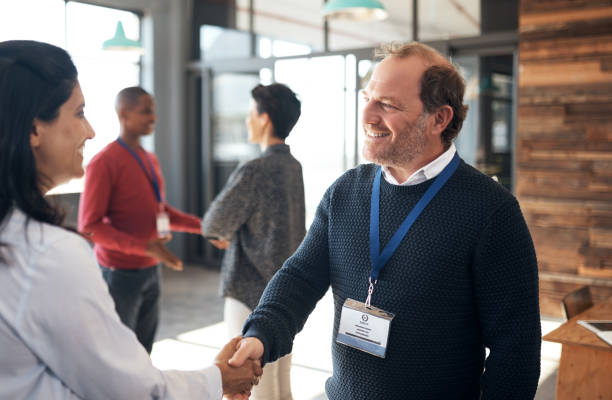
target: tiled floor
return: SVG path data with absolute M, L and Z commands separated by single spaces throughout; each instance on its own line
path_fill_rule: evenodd
M 153 350 L 152 358 L 155 365 L 163 369 L 175 369 L 190 370 L 208 366 L 222 346 L 227 341 L 225 327 L 222 321 L 223 303 L 218 294 L 219 273 L 205 268 L 186 267 L 184 272 L 175 272 L 164 268 L 164 280 L 161 323 Z M 291 375 L 294 400 L 324 400 L 324 382 L 331 374 L 331 359 L 330 348 L 333 318 L 329 318 L 333 311 L 332 299 L 330 292 L 321 300 L 308 320 L 303 331 L 297 335 L 294 345 L 293 364 Z M 560 355 L 560 345 L 543 341 L 540 384 L 535 400 L 555 400 L 556 372 Z M 557 327 L 561 321 L 542 320 L 542 329 L 544 334 Z

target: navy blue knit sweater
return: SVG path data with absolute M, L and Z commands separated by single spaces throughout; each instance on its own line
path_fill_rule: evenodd
M 537 263 L 531 238 L 516 199 L 502 187 L 462 161 L 455 173 L 419 217 L 381 273 L 372 298 L 372 305 L 396 314 L 391 326 L 386 358 L 382 359 L 335 342 L 342 305 L 347 297 L 365 301 L 371 267 L 369 259 L 369 217 L 371 189 L 377 166 L 370 164 L 348 171 L 329 188 L 320 204 L 313 224 L 299 248 L 269 283 L 256 309 L 245 325 L 244 335 L 258 337 L 264 344 L 264 362 L 272 361 L 291 351 L 294 336 L 301 330 L 308 316 L 331 283 L 335 305 L 334 327 L 332 347 L 333 375 L 325 385 L 329 400 L 404 399 L 477 399 L 482 391 L 483 399 L 533 399 L 539 377 L 541 335 L 539 313 Z M 381 179 L 380 236 L 381 250 L 433 180 L 412 186 L 394 186 Z M 485 362 L 485 347 L 490 348 L 490 355 Z

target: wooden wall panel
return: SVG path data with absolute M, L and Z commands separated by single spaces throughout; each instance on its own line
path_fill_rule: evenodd
M 564 295 L 584 285 L 591 286 L 597 302 L 612 295 L 612 0 L 521 0 L 519 22 L 519 63 L 517 125 L 517 172 L 516 191 L 534 240 L 539 261 L 542 314 L 561 316 L 560 300 Z
M 604 35 L 599 42 L 593 43 L 590 37 L 564 38 L 547 40 L 529 41 L 520 42 L 521 57 L 523 61 L 530 61 L 545 60 L 550 61 L 555 59 L 570 60 L 574 60 L 580 58 L 584 59 L 601 57 L 612 53 L 612 35 Z

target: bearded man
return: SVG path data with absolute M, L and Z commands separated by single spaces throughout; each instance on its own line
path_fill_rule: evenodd
M 270 362 L 290 352 L 294 338 L 321 297 L 332 287 L 335 305 L 332 351 L 333 375 L 325 385 L 329 400 L 402 399 L 533 399 L 539 378 L 541 337 L 539 309 L 537 261 L 531 237 L 515 197 L 496 182 L 465 163 L 459 156 L 453 143 L 460 130 L 468 108 L 462 103 L 466 84 L 454 66 L 433 49 L 415 42 L 398 48 L 388 47 L 364 93 L 363 125 L 365 133 L 364 157 L 373 162 L 345 172 L 325 193 L 305 239 L 270 282 L 243 329 L 243 338 L 230 364 L 239 365 L 248 358 Z

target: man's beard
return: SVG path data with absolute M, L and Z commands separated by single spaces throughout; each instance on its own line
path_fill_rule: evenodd
M 381 149 L 370 155 L 366 155 L 367 143 L 364 147 L 362 151 L 364 158 L 374 163 L 385 166 L 403 166 L 409 163 L 419 156 L 424 152 L 426 145 L 426 124 L 428 113 L 422 112 L 414 123 L 407 126 L 402 134 L 398 138 L 396 142 Z M 388 131 L 386 129 L 380 128 L 372 125 L 368 125 L 363 128 L 376 132 Z

